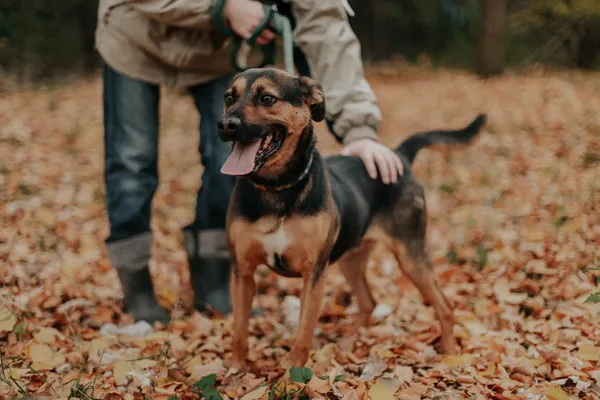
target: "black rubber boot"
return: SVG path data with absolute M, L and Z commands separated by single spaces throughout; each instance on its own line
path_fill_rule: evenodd
M 124 295 L 124 312 L 131 313 L 135 321 L 145 321 L 151 324 L 157 321 L 165 323 L 171 318 L 169 312 L 160 306 L 155 295 L 148 265 L 151 253 L 151 239 L 150 234 L 144 234 L 116 242 L 108 243 L 107 248 L 109 257 L 113 266 L 117 271 Z
M 197 311 L 210 313 L 215 311 L 224 316 L 230 314 L 232 310 L 230 294 L 230 270 L 231 266 L 229 253 L 227 249 L 224 230 L 208 230 L 198 231 L 188 228 L 184 229 L 184 244 L 188 257 L 191 282 L 194 293 L 194 303 Z

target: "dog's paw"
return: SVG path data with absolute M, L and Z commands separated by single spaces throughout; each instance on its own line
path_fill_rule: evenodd
M 251 367 L 248 362 L 240 360 L 225 360 L 224 362 L 224 366 L 229 369 L 233 368 L 243 373 L 246 373 L 251 372 Z
M 295 366 L 290 356 L 288 355 L 287 355 L 282 359 L 280 361 L 279 366 L 284 370 L 286 375 L 290 372 L 289 371 L 290 368 Z
M 292 367 L 296 367 L 300 368 L 304 366 L 308 360 L 309 355 L 307 350 L 306 352 L 300 351 L 295 351 L 297 352 L 292 351 L 281 359 L 279 363 L 280 367 L 287 371 Z
M 457 342 L 454 336 L 446 335 L 447 336 L 442 335 L 440 342 L 440 346 L 443 354 L 450 356 L 456 356 L 460 355 L 461 351 L 460 347 Z

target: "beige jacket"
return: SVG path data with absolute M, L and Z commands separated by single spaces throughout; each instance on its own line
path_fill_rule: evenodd
M 96 47 L 107 64 L 124 75 L 151 83 L 183 87 L 205 82 L 233 71 L 229 56 L 229 40 L 213 28 L 210 13 L 215 0 L 100 0 L 96 38 Z M 364 75 L 359 41 L 349 25 L 343 0 L 291 0 L 293 12 L 296 20 L 295 41 L 305 54 L 313 76 L 323 86 L 327 107 L 327 118 L 333 121 L 336 134 L 346 143 L 361 138 L 376 138 L 381 116 L 375 97 Z M 248 61 L 250 65 L 256 65 L 260 58 L 259 52 L 253 51 Z

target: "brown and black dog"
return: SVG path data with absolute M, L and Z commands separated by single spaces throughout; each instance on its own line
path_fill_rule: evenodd
M 359 309 L 357 324 L 366 324 L 375 305 L 365 274 L 369 253 L 375 242 L 382 242 L 395 255 L 402 270 L 434 308 L 441 325 L 441 347 L 446 354 L 454 354 L 458 351 L 453 332 L 453 310 L 437 283 L 426 249 L 426 206 L 423 187 L 411 173 L 410 167 L 418 151 L 423 148 L 467 144 L 476 136 L 485 122 L 485 114 L 479 115 L 468 127 L 458 131 L 434 131 L 416 134 L 404 141 L 396 150 L 403 163 L 404 173 L 395 184 L 385 184 L 379 179 L 370 179 L 361 160 L 355 157 L 335 156 L 323 158 L 316 149 L 312 121 L 322 121 L 325 117 L 325 102 L 321 86 L 310 78 L 294 76 L 278 69 L 252 69 L 236 75 L 225 95 L 225 112 L 219 123 L 220 140 L 233 142 L 232 153 L 221 169 L 222 173 L 239 176 L 230 202 L 227 225 L 227 238 L 232 260 L 231 292 L 234 318 L 233 324 L 232 366 L 243 370 L 248 352 L 248 325 L 256 288 L 254 272 L 263 263 L 282 276 L 303 278 L 304 282 L 301 297 L 301 321 L 294 345 L 282 367 L 303 366 L 308 358 L 324 292 L 326 265 L 337 262 L 357 298 Z

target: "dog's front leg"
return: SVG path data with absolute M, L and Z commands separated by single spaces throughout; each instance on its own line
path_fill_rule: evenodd
M 233 312 L 233 332 L 232 355 L 232 362 L 231 367 L 235 368 L 241 371 L 247 371 L 246 359 L 248 354 L 248 328 L 252 307 L 253 298 L 256 292 L 256 285 L 254 277 L 254 271 L 246 268 L 242 269 L 232 268 L 231 281 L 231 293 Z
M 304 277 L 304 283 L 301 298 L 301 308 L 300 323 L 293 348 L 286 359 L 282 364 L 285 369 L 294 366 L 302 368 L 307 361 L 312 344 L 315 329 L 319 318 L 322 301 L 324 295 L 325 281 L 324 273 L 319 274 L 315 274 L 313 268 Z M 316 266 L 322 268 L 325 267 Z

